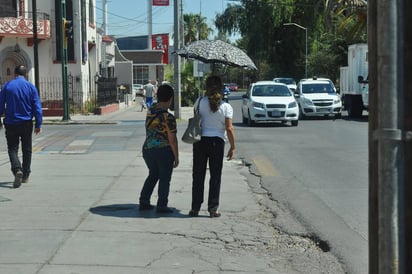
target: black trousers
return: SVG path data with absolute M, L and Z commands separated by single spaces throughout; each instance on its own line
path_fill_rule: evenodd
M 193 159 L 192 182 L 192 202 L 191 209 L 195 211 L 199 211 L 203 202 L 204 192 L 204 187 L 207 164 L 209 164 L 210 176 L 209 184 L 208 207 L 208 211 L 217 211 L 219 204 L 220 191 L 224 152 L 224 140 L 218 137 L 202 137 L 201 140 L 193 145 Z
M 26 178 L 30 175 L 31 171 L 32 147 L 33 122 L 30 120 L 16 125 L 12 124 L 5 124 L 7 145 L 8 147 L 8 153 L 11 165 L 11 170 L 14 176 L 18 170 L 23 172 L 23 177 Z M 20 141 L 21 141 L 22 151 L 22 160 L 23 164 L 21 164 L 18 154 Z

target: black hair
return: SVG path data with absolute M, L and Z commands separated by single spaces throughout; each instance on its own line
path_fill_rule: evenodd
M 163 84 L 159 86 L 157 92 L 157 98 L 159 102 L 166 102 L 170 100 L 174 95 L 174 91 L 172 87 L 170 85 L 166 84 Z
M 25 76 L 27 72 L 26 67 L 23 65 L 19 65 L 15 67 L 15 71 L 14 71 L 16 75 Z

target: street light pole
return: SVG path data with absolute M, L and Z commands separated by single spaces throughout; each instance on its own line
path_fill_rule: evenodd
M 282 25 L 287 26 L 295 26 L 301 29 L 305 30 L 305 78 L 307 78 L 307 71 L 308 59 L 307 61 L 308 49 L 307 32 L 307 28 L 300 25 L 296 23 L 285 23 Z

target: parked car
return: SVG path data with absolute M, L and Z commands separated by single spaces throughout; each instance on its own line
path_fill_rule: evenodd
M 144 96 L 144 92 L 143 85 L 141 84 L 133 84 L 132 87 L 133 94 L 136 96 Z
M 238 91 L 238 85 L 235 83 L 225 83 L 224 85 L 228 87 L 230 91 Z
M 315 77 L 311 79 L 304 79 L 299 82 L 296 89 L 295 94 L 296 99 L 299 105 L 301 117 L 308 116 L 327 116 L 332 115 L 337 118 L 341 118 L 342 104 L 340 97 L 336 92 L 336 89 L 331 80 L 326 78 L 317 78 Z
M 297 86 L 296 83 L 295 79 L 287 77 L 278 77 L 273 79 L 273 81 L 277 83 L 283 83 L 287 85 L 289 89 L 293 92 L 295 91 Z
M 257 122 L 271 122 L 275 121 L 290 122 L 292 126 L 298 126 L 299 110 L 298 105 L 293 94 L 285 84 L 281 83 L 276 83 L 272 81 L 260 81 L 255 83 L 251 84 L 245 95 L 242 96 L 243 99 L 241 113 L 242 111 L 242 123 L 251 125 Z

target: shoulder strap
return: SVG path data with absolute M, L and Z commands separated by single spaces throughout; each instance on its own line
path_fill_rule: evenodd
M 204 96 L 202 96 L 198 98 L 197 102 L 195 102 L 196 108 L 195 109 L 195 113 L 199 113 L 200 103 L 200 102 L 203 97 Z

